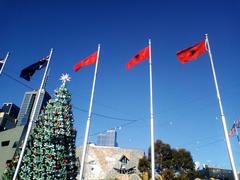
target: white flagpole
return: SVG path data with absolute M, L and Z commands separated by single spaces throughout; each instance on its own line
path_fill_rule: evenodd
M 153 101 L 152 84 L 152 65 L 151 48 L 151 41 L 149 38 L 149 61 L 150 83 L 150 120 L 151 142 L 151 168 L 152 180 L 155 180 L 155 158 L 154 141 L 154 122 L 153 105 Z
M 35 115 L 36 109 L 39 102 L 40 96 L 43 89 L 44 84 L 46 80 L 45 80 L 47 76 L 47 73 L 49 65 L 53 51 L 53 49 L 51 49 L 50 52 L 48 59 L 48 61 L 44 74 L 40 87 L 37 94 L 36 100 L 34 104 L 32 114 L 31 112 L 30 120 L 28 126 L 27 132 L 25 137 L 22 149 L 19 157 L 18 162 L 14 175 L 13 180 L 16 180 L 20 167 L 24 154 L 28 139 L 28 138 L 30 134 L 33 122 Z
M 4 59 L 4 61 L 3 65 L 0 70 L 0 75 L 1 75 L 4 67 L 9 56 L 9 52 L 8 52 Z
M 207 49 L 209 54 L 212 70 L 215 84 L 217 96 L 218 101 L 221 115 L 222 123 L 224 131 L 225 138 L 228 152 L 230 160 L 231 165 L 233 172 L 235 180 L 238 180 L 238 177 L 233 155 L 230 142 L 227 128 L 226 121 L 224 114 L 222 105 L 221 98 L 218 86 L 215 70 L 213 60 L 209 43 L 208 36 L 206 33 L 206 39 Z
M 80 174 L 78 179 L 81 180 L 83 179 L 84 166 L 86 155 L 87 147 L 89 132 L 91 116 L 92 106 L 94 93 L 95 87 L 96 78 L 97 74 L 98 62 L 100 50 L 100 43 L 98 46 L 97 58 L 95 68 L 94 77 L 92 87 L 92 89 L 90 103 L 89 109 L 88 116 L 86 124 L 86 127 L 84 141 L 82 155 L 80 169 Z

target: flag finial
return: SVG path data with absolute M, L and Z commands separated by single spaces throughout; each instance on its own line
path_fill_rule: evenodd
M 66 82 L 70 81 L 71 78 L 70 77 L 68 74 L 62 74 L 60 78 L 60 80 L 61 80 L 63 84 L 61 85 L 65 85 L 66 83 Z
M 207 40 L 208 38 L 208 34 L 206 32 L 205 37 Z

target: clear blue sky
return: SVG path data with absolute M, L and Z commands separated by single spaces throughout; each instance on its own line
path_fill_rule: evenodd
M 69 73 L 72 79 L 68 86 L 72 94 L 72 104 L 81 109 L 88 110 L 94 70 L 94 66 L 85 67 L 76 73 L 73 72 L 73 65 L 97 50 L 97 43 L 101 43 L 101 49 L 99 63 L 99 72 L 97 78 L 93 108 L 93 112 L 114 118 L 111 119 L 93 115 L 91 123 L 90 135 L 112 128 L 121 126 L 118 131 L 118 142 L 120 147 L 144 149 L 146 151 L 150 144 L 149 107 L 149 67 L 147 61 L 141 63 L 129 71 L 125 71 L 125 64 L 140 50 L 147 46 L 148 38 L 152 38 L 153 78 L 153 85 L 155 124 L 155 139 L 160 139 L 176 148 L 185 148 L 191 152 L 195 161 L 225 168 L 230 168 L 223 132 L 208 54 L 204 54 L 196 61 L 181 65 L 176 56 L 176 52 L 204 40 L 204 34 L 208 32 L 224 107 L 228 128 L 232 126 L 233 121 L 240 117 L 239 101 L 240 87 L 239 77 L 240 27 L 240 4 L 238 0 L 214 1 L 180 1 L 176 0 L 168 1 L 125 1 L 76 1 L 56 1 L 34 1 L 0 0 L 0 56 L 3 57 L 10 50 L 11 55 L 3 72 L 36 89 L 39 88 L 43 71 L 37 72 L 29 83 L 18 77 L 21 69 L 35 62 L 49 53 L 50 48 L 54 48 L 51 64 L 51 71 L 47 89 L 51 94 L 60 84 L 59 78 L 62 73 Z M 29 89 L 3 75 L 0 79 L 1 88 L 0 103 L 13 102 L 20 106 L 24 93 Z M 77 145 L 82 145 L 87 113 L 73 108 L 77 132 Z M 231 141 L 238 170 L 240 169 L 240 146 L 234 136 Z M 126 126 L 127 121 L 122 121 L 115 118 L 138 120 Z M 90 141 L 96 141 L 96 135 L 90 137 Z

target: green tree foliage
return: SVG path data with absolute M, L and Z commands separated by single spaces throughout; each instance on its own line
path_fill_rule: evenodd
M 155 167 L 157 172 L 162 176 L 164 180 L 184 180 L 195 179 L 193 178 L 197 176 L 197 174 L 194 169 L 194 163 L 191 155 L 190 152 L 184 149 L 174 149 L 168 144 L 163 143 L 160 139 L 155 142 Z M 151 149 L 149 148 L 148 154 L 148 158 L 144 157 L 143 158 L 139 160 L 139 163 L 138 168 L 140 172 L 147 172 L 149 173 L 151 168 L 150 164 L 151 158 Z M 150 166 L 145 166 L 148 165 Z
M 173 149 L 172 152 L 173 162 L 173 166 L 176 173 L 183 174 L 194 170 L 194 165 L 190 152 L 189 152 L 184 149 L 178 149 L 180 150 Z
M 143 158 L 139 160 L 138 168 L 140 171 L 141 172 L 146 172 L 150 173 L 151 167 L 150 163 L 145 155 Z
M 22 179 L 26 180 L 43 179 L 49 180 L 56 179 L 76 179 L 77 171 L 76 159 L 75 154 L 75 147 L 76 131 L 73 127 L 73 121 L 72 108 L 70 103 L 71 99 L 71 96 L 64 82 L 59 89 L 55 90 L 55 94 L 53 98 L 49 101 L 45 109 L 41 112 L 29 138 L 25 152 L 18 175 L 18 179 Z M 10 165 L 5 172 L 5 179 L 10 179 L 13 175 L 12 173 L 15 168 L 14 164 Z
M 17 164 L 20 153 L 20 148 L 21 150 L 20 146 L 19 149 L 18 147 L 13 158 L 11 162 L 7 163 L 7 167 L 4 172 L 2 178 L 2 180 L 12 180 L 12 178 L 14 174 Z

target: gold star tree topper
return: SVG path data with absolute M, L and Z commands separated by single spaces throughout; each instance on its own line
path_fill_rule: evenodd
M 69 82 L 71 78 L 70 77 L 68 74 L 62 74 L 62 76 L 60 78 L 61 82 L 62 80 L 63 85 L 65 85 L 67 81 L 68 82 Z

